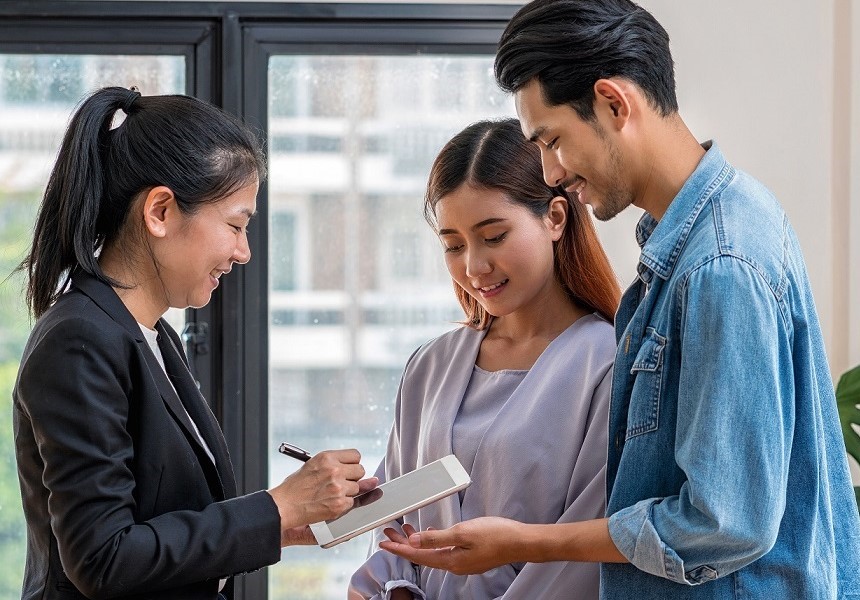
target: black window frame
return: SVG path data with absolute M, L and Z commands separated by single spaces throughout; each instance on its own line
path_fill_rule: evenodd
M 493 54 L 501 32 L 519 4 L 427 4 L 215 2 L 133 0 L 118 2 L 91 0 L 46 1 L 10 0 L 0 3 L 0 54 L 172 54 L 186 57 L 186 92 L 224 108 L 265 132 L 267 128 L 267 69 L 270 56 L 287 54 Z M 223 428 L 232 459 L 240 493 L 268 488 L 268 324 L 267 189 L 264 183 L 259 194 L 257 226 L 250 229 L 249 242 L 254 259 L 225 278 L 207 307 L 187 311 L 186 319 L 200 336 L 188 338 L 186 349 L 201 388 Z M 238 579 L 235 598 L 260 600 L 269 597 L 265 570 Z

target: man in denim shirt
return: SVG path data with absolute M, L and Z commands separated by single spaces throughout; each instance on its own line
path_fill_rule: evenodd
M 501 87 L 514 93 L 523 132 L 541 148 L 545 179 L 591 206 L 597 219 L 610 219 L 632 203 L 646 211 L 635 232 L 641 249 L 637 278 L 624 295 L 615 321 L 618 340 L 609 427 L 607 519 L 573 524 L 525 525 L 498 518 L 475 519 L 443 531 L 413 533 L 408 539 L 393 531 L 384 547 L 415 562 L 466 574 L 517 561 L 582 560 L 602 562 L 601 597 L 645 599 L 775 598 L 796 600 L 860 597 L 860 527 L 822 337 L 800 248 L 785 214 L 766 187 L 729 164 L 713 141 L 699 145 L 679 116 L 667 33 L 647 11 L 626 0 L 536 0 L 517 12 L 501 38 L 495 72 Z M 576 598 L 576 590 L 562 590 L 558 598 Z

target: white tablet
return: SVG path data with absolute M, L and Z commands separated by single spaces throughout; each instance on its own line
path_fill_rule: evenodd
M 452 454 L 423 466 L 411 472 L 384 483 L 375 489 L 354 498 L 354 506 L 348 512 L 333 520 L 311 524 L 310 528 L 319 545 L 325 549 L 352 538 L 463 489 L 471 483 L 469 476 L 456 457 Z

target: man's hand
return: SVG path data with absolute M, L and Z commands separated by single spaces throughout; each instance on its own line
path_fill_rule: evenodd
M 517 555 L 517 542 L 521 537 L 522 523 L 498 517 L 483 517 L 459 523 L 448 529 L 417 532 L 409 524 L 403 525 L 403 534 L 389 527 L 384 531 L 390 540 L 379 543 L 381 548 L 405 559 L 424 566 L 446 570 L 458 575 L 477 574 L 508 563 L 525 561 L 525 557 Z

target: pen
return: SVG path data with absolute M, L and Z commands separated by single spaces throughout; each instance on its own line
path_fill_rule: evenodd
M 311 458 L 311 454 L 307 451 L 295 445 L 284 442 L 279 445 L 278 451 L 281 453 L 306 463 Z

